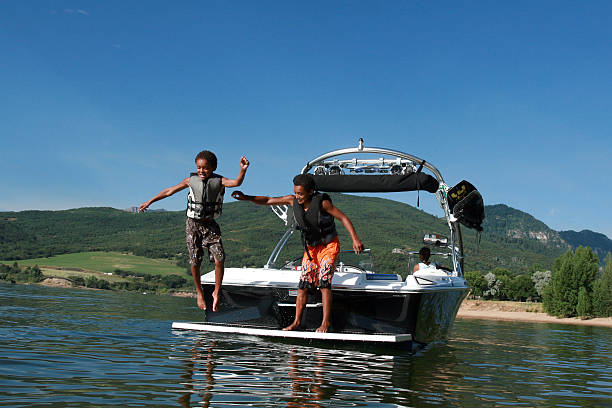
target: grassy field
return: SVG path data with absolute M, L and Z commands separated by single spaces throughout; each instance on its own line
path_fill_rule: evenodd
M 17 261 L 20 266 L 31 266 L 38 265 L 45 274 L 49 276 L 51 270 L 56 270 L 52 274 L 59 277 L 63 277 L 71 275 L 80 275 L 84 272 L 93 272 L 94 274 L 105 273 L 111 273 L 118 269 L 132 272 L 141 273 L 165 275 L 173 274 L 182 276 L 186 276 L 186 269 L 177 266 L 173 261 L 165 259 L 153 259 L 116 252 L 84 252 L 82 253 L 65 254 L 47 258 L 39 258 Z M 0 261 L 0 263 L 11 265 L 16 261 Z M 58 268 L 66 268 L 79 269 L 82 271 L 62 270 Z M 203 271 L 206 270 L 206 265 L 203 265 Z

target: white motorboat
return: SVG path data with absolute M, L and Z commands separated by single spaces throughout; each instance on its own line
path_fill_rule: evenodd
M 449 234 L 429 234 L 424 237 L 424 244 L 432 247 L 432 257 L 445 259 L 445 266 L 435 263 L 412 274 L 412 267 L 406 262 L 405 270 L 374 272 L 368 249 L 361 255 L 341 253 L 332 282 L 332 340 L 342 339 L 338 335 L 346 334 L 345 339 L 374 340 L 376 336 L 391 336 L 392 341 L 410 341 L 423 344 L 446 337 L 453 323 L 460 305 L 470 289 L 464 277 L 464 261 L 461 225 L 480 230 L 484 215 L 484 205 L 480 193 L 469 183 L 464 181 L 451 188 L 446 185 L 439 171 L 430 163 L 413 155 L 385 148 L 365 147 L 361 138 L 357 147 L 331 151 L 307 162 L 301 173 L 313 174 L 318 191 L 348 193 L 378 193 L 404 191 L 425 191 L 435 195 L 444 213 Z M 207 313 L 201 330 L 244 332 L 250 329 L 257 335 L 265 335 L 267 330 L 275 335 L 283 335 L 279 330 L 293 322 L 301 257 L 291 262 L 279 262 L 279 255 L 296 231 L 291 206 L 277 206 L 272 209 L 287 226 L 287 230 L 272 252 L 266 264 L 259 268 L 227 268 L 223 279 L 222 299 L 219 311 Z M 311 334 L 320 325 L 322 316 L 321 294 L 314 290 L 309 296 L 300 331 Z M 211 304 L 215 278 L 214 271 L 201 276 L 207 304 Z M 351 255 L 353 260 L 342 258 Z

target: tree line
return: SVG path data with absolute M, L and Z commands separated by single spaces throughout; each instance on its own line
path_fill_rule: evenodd
M 133 272 L 116 269 L 113 273 L 125 279 L 118 281 L 109 281 L 105 279 L 100 279 L 93 275 L 83 276 L 72 275 L 67 278 L 75 287 L 82 287 L 109 290 L 115 290 L 134 291 L 156 293 L 166 293 L 170 291 L 181 290 L 187 290 L 191 291 L 193 287 L 186 278 L 175 274 L 165 275 L 161 275 Z M 37 283 L 42 281 L 46 278 L 38 266 L 23 268 L 16 262 L 11 265 L 0 264 L 0 281 L 5 281 L 13 283 Z
M 612 255 L 608 252 L 601 272 L 599 260 L 595 252 L 589 247 L 579 247 L 575 251 L 569 250 L 554 261 L 552 270 L 542 270 L 539 265 L 534 265 L 528 273 L 516 275 L 503 268 L 496 268 L 492 271 L 485 274 L 479 271 L 466 272 L 465 277 L 471 288 L 471 297 L 494 300 L 533 301 L 541 301 L 544 309 L 549 315 L 561 317 L 612 317 Z
M 44 275 L 38 266 L 22 268 L 15 262 L 12 265 L 0 264 L 0 280 L 6 281 L 14 283 L 36 283 L 41 281 L 45 279 Z

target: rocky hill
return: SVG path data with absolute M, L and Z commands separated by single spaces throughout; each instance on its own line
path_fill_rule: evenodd
M 507 239 L 509 242 L 514 241 L 536 241 L 550 248 L 565 250 L 569 249 L 569 245 L 563 238 L 560 233 L 550 228 L 545 224 L 529 214 L 502 204 L 486 206 L 486 218 L 483 227 L 487 236 L 495 236 Z

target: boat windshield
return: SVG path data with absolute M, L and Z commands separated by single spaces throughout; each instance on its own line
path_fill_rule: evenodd
M 353 267 L 364 272 L 375 272 L 374 265 L 370 249 L 365 249 L 360 255 L 351 250 L 346 250 L 340 251 L 337 260 L 337 265 L 341 264 L 346 267 Z M 301 268 L 303 254 L 283 263 L 280 267 L 280 269 L 296 270 Z
M 370 249 L 365 249 L 361 254 L 357 254 L 351 250 L 344 250 L 340 252 L 337 263 L 340 264 L 341 263 L 345 266 L 352 266 L 358 269 L 363 270 L 367 272 L 375 272 L 374 264 L 372 258 Z
M 441 250 L 439 251 L 432 251 L 429 261 L 430 261 L 430 266 L 434 266 L 435 268 L 443 270 L 447 272 L 453 272 L 452 263 L 452 254 L 450 251 L 446 252 Z M 414 266 L 419 263 L 419 251 L 411 251 L 407 252 L 409 260 L 408 263 L 409 267 L 408 270 L 408 274 L 412 274 Z

